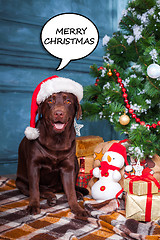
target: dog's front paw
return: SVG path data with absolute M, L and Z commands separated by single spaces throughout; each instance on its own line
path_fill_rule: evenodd
M 86 218 L 90 217 L 90 212 L 87 211 L 83 209 L 82 210 L 77 212 L 76 215 L 76 217 L 81 218 Z
M 27 212 L 32 215 L 35 215 L 40 213 L 41 211 L 39 206 L 35 205 L 29 205 L 27 208 Z
M 71 210 L 75 215 L 76 218 L 86 219 L 87 218 L 90 216 L 90 212 L 88 211 L 87 211 L 78 205 L 72 209 Z

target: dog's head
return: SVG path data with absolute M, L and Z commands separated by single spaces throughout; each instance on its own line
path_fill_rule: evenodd
M 78 120 L 82 113 L 81 107 L 77 98 L 74 94 L 70 93 L 62 92 L 58 92 L 60 93 L 54 93 L 43 102 L 40 105 L 38 110 L 39 116 L 39 118 L 43 120 L 47 128 L 50 132 L 59 133 L 61 133 L 65 131 L 65 129 L 70 128 L 73 124 L 75 116 L 76 116 Z

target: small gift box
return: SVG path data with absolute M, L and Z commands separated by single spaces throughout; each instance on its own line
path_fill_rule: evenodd
M 147 222 L 160 219 L 160 193 L 156 194 L 149 194 L 140 196 L 133 194 L 127 193 L 126 200 L 126 218 L 130 218 L 134 219 L 138 221 L 142 221 Z
M 81 157 L 78 158 L 78 162 L 80 167 L 80 172 L 86 173 L 90 173 L 90 171 L 93 167 L 93 164 L 94 158 L 92 154 L 91 156 Z
M 86 188 L 88 185 L 88 183 L 91 178 L 91 174 L 89 173 L 79 173 L 77 179 L 76 184 L 77 186 Z
M 128 192 L 129 193 L 139 195 L 139 196 L 148 194 L 149 189 L 150 187 L 150 193 L 155 194 L 153 193 L 158 193 L 158 188 L 155 183 L 154 181 L 149 181 L 137 180 L 137 181 L 133 179 L 127 178 L 125 179 L 124 180 L 124 191 Z M 150 184 L 151 186 L 148 185 Z

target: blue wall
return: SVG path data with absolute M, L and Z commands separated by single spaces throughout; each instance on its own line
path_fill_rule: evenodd
M 24 135 L 24 129 L 29 125 L 30 115 L 30 109 L 31 99 L 33 91 L 39 82 L 46 78 L 55 74 L 62 77 L 67 77 L 80 82 L 83 86 L 94 83 L 95 79 L 91 78 L 89 71 L 90 65 L 95 63 L 100 67 L 103 63 L 103 59 L 104 51 L 102 45 L 102 39 L 106 34 L 111 36 L 113 32 L 117 30 L 118 23 L 122 10 L 125 8 L 127 0 L 64 0 L 4 0 L 0 0 L 0 129 L 0 175 L 4 174 L 15 173 L 17 164 L 17 156 L 18 146 Z M 40 32 L 42 27 L 48 19 L 58 14 L 67 12 L 72 12 L 81 14 L 92 20 L 96 25 L 99 31 L 100 39 L 97 49 L 90 55 L 83 59 L 71 62 L 67 67 L 56 73 L 56 69 L 59 63 L 59 59 L 53 57 L 47 53 L 42 46 L 40 40 Z M 119 134 L 114 131 L 112 126 L 105 121 L 96 122 L 80 121 L 85 125 L 81 131 L 81 135 L 98 135 L 103 137 L 105 141 L 120 138 Z

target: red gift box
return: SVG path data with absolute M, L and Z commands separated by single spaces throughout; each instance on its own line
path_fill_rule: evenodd
M 88 185 L 88 183 L 91 178 L 91 174 L 89 173 L 79 173 L 77 179 L 76 184 L 77 186 L 86 188 Z

